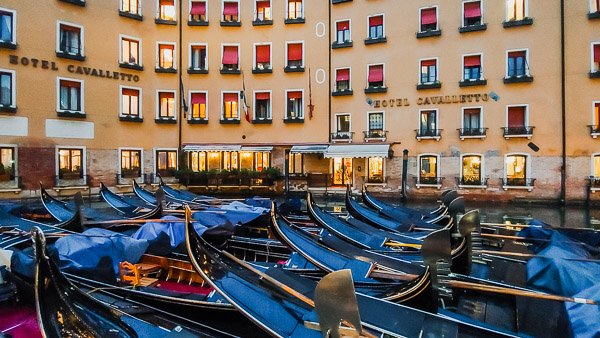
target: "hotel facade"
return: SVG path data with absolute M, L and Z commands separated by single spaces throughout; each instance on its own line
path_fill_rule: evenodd
M 59 195 L 81 190 L 96 191 L 100 182 L 125 192 L 134 180 L 142 184 L 155 184 L 159 173 L 165 181 L 183 184 L 194 190 L 247 189 L 341 191 L 345 185 L 393 194 L 401 192 L 405 169 L 406 194 L 411 198 L 432 198 L 445 189 L 456 189 L 468 199 L 511 201 L 525 200 L 580 202 L 600 198 L 600 115 L 600 5 L 598 0 L 547 1 L 535 0 L 396 1 L 308 0 L 52 0 L 41 4 L 20 0 L 5 0 L 0 6 L 0 197 L 33 196 L 40 181 Z M 283 178 L 273 183 L 262 174 L 278 167 Z

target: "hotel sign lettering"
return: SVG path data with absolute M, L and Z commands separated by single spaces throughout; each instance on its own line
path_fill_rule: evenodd
M 418 105 L 428 105 L 449 104 L 462 103 L 485 102 L 490 100 L 489 94 L 467 94 L 465 95 L 453 95 L 437 96 L 421 97 L 417 98 L 416 103 Z M 400 98 L 398 99 L 393 99 L 373 100 L 372 104 L 374 108 L 399 107 L 410 106 L 410 102 L 408 98 Z
M 140 79 L 138 75 L 134 75 L 130 74 L 88 67 L 69 64 L 66 69 L 70 73 L 85 75 L 118 80 L 139 82 Z M 50 61 L 24 57 L 20 57 L 16 55 L 9 55 L 9 62 L 16 65 L 20 64 L 24 66 L 31 66 L 34 68 L 49 69 L 57 72 L 59 69 L 54 61 Z

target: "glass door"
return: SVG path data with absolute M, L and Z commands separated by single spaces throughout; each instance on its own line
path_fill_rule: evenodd
M 352 184 L 352 158 L 334 158 L 333 165 L 333 185 L 341 185 Z

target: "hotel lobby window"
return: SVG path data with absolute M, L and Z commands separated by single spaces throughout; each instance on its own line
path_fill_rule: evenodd
M 141 112 L 140 106 L 141 102 L 140 97 L 140 89 L 134 88 L 129 88 L 121 87 L 121 101 L 122 105 L 121 110 L 121 117 L 137 118 L 141 118 L 140 114 Z
M 121 150 L 121 178 L 136 178 L 141 177 L 141 150 L 127 150 L 123 149 L 125 150 Z
M 286 96 L 287 94 L 286 105 L 286 119 L 303 119 L 303 108 L 304 110 L 303 101 L 303 91 L 287 91 Z
M 463 26 L 465 27 L 482 25 L 482 16 L 481 1 L 467 1 L 463 3 Z
M 368 157 L 368 183 L 384 183 L 383 170 L 383 166 L 384 162 L 383 158 L 379 157 Z
M 207 96 L 206 92 L 192 92 L 191 94 L 190 103 L 191 107 L 190 108 L 190 119 L 199 120 L 207 120 Z
M 221 152 L 208 152 L 207 156 L 208 156 L 207 166 L 207 170 L 221 170 Z
M 304 158 L 303 154 L 295 153 L 290 153 L 289 156 L 289 173 L 293 175 L 300 175 L 304 174 L 303 163 L 303 158 Z
M 430 8 L 424 8 L 420 9 L 420 28 L 419 33 L 423 33 L 435 31 L 438 31 L 437 7 L 432 7 Z
M 376 39 L 383 38 L 384 34 L 383 15 L 375 15 L 377 16 L 372 16 L 368 18 L 369 25 L 368 38 L 371 39 Z
M 167 91 L 157 91 L 158 101 L 158 112 L 157 121 L 164 120 L 170 121 L 175 121 L 175 92 L 173 91 L 165 92 Z
M 527 0 L 506 0 L 507 17 L 507 21 L 517 21 L 525 19 L 527 16 Z
M 262 171 L 267 168 L 270 167 L 270 153 L 268 152 L 257 152 L 255 153 L 254 154 L 254 170 L 258 171 Z
M 342 185 L 353 184 L 353 168 L 352 166 L 353 162 L 352 158 L 333 158 L 333 185 Z
M 254 113 L 254 121 L 266 121 L 271 120 L 271 92 L 255 92 Z
M 189 161 L 190 167 L 193 171 L 197 172 L 206 170 L 206 152 L 201 151 L 199 152 L 190 152 L 189 155 Z
M 593 77 L 600 77 L 600 43 L 592 43 L 591 48 L 592 59 L 590 76 Z
M 177 150 L 156 150 L 156 163 L 157 173 L 164 177 L 172 177 L 177 169 Z
M 140 40 L 132 38 L 121 37 L 121 57 L 120 62 L 122 65 L 137 66 L 141 66 L 140 49 Z
M 58 112 L 70 112 L 83 113 L 83 89 L 83 81 L 72 80 L 64 79 L 59 79 L 59 97 Z
M 299 43 L 286 43 L 287 47 L 287 62 L 285 71 L 304 71 L 303 48 L 303 43 Z
M 221 120 L 235 120 L 239 121 L 239 92 L 233 93 L 223 93 L 223 99 L 222 116 Z
M 462 167 L 460 185 L 465 185 L 480 186 L 485 184 L 482 180 L 481 170 L 482 168 L 482 157 L 478 155 L 464 155 L 462 158 Z
M 271 6 L 270 1 L 266 1 L 262 0 L 264 1 L 255 1 L 255 15 L 254 20 L 259 22 L 266 21 L 270 21 L 272 20 L 271 11 Z
M 297 19 L 301 19 L 304 18 L 303 7 L 303 1 L 297 0 L 287 0 L 288 5 L 287 8 L 287 19 L 293 20 Z
M 384 65 L 380 64 L 378 65 L 369 65 L 368 68 L 368 85 L 367 89 L 371 89 L 384 88 Z
M 505 158 L 505 171 L 506 173 L 505 182 L 504 182 L 506 186 L 529 186 L 528 177 L 527 167 L 528 163 L 528 156 L 519 154 L 513 155 L 507 155 Z
M 340 44 L 348 42 L 351 42 L 350 25 L 350 20 L 346 20 L 342 21 L 338 21 L 336 24 L 336 39 L 335 43 Z
M 222 71 L 239 71 L 239 61 L 238 46 L 223 46 L 222 67 Z
M 157 19 L 168 21 L 175 21 L 176 16 L 175 15 L 176 11 L 175 6 L 175 1 L 173 0 L 157 0 L 158 4 Z
M 207 45 L 190 45 L 191 51 L 190 66 L 190 70 L 207 70 Z
M 83 150 L 81 149 L 58 149 L 59 163 L 59 174 L 58 172 L 59 179 L 70 180 L 75 180 L 83 178 L 83 167 L 82 162 L 83 154 L 82 156 Z
M 16 12 L 9 10 L 4 9 L 0 9 L 0 47 L 4 47 L 12 49 L 16 48 L 16 44 L 15 33 L 16 26 L 15 22 Z
M 15 78 L 15 72 L 11 70 L 0 69 L 0 111 L 12 110 L 16 109 L 15 98 L 15 88 L 14 84 Z
M 191 1 L 190 12 L 190 21 L 195 22 L 207 22 L 206 3 L 206 1 Z
M 223 9 L 222 22 L 232 22 L 237 23 L 239 22 L 238 11 L 238 7 L 239 3 L 236 1 L 225 1 L 227 2 L 223 2 Z
M 175 68 L 175 44 L 170 44 L 158 43 L 158 65 L 157 69 L 167 69 L 171 70 Z
M 252 153 L 225 152 L 226 151 L 222 153 L 223 163 L 222 170 L 235 170 L 240 169 L 239 162 L 239 155 L 243 155 L 242 158 L 246 158 L 241 169 L 251 169 L 252 165 L 252 161 L 251 159 Z
M 418 163 L 419 164 L 419 168 L 418 184 L 429 185 L 437 185 L 441 184 L 440 180 L 438 176 L 438 156 L 434 155 L 420 155 Z
M 271 69 L 271 61 L 270 63 L 271 55 L 271 44 L 255 44 L 255 57 L 256 63 L 254 67 L 254 71 L 266 71 Z
M 59 30 L 57 52 L 57 56 L 67 58 L 78 60 L 84 60 L 83 51 L 83 27 L 63 23 L 59 23 Z
M 2 146 L 0 149 L 0 164 L 2 165 L 0 168 L 0 187 L 2 187 L 2 182 L 10 181 L 15 179 L 16 168 L 15 153 L 15 148 L 13 147 Z
M 437 59 L 431 59 L 427 60 L 421 60 L 420 71 L 420 84 L 432 84 L 437 82 L 437 73 L 438 75 L 437 67 Z

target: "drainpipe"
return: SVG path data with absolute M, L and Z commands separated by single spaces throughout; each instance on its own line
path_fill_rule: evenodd
M 182 145 L 182 128 L 184 108 L 184 98 L 182 76 L 182 28 L 183 24 L 182 9 L 182 4 L 184 0 L 179 0 L 179 17 L 178 21 L 179 31 L 178 62 L 179 84 L 179 93 L 180 103 L 178 121 L 178 140 L 179 168 L 181 169 L 187 167 L 185 162 L 185 158 Z
M 331 120 L 332 104 L 331 89 L 331 81 L 332 59 L 332 51 L 331 44 L 332 46 L 331 31 L 331 24 L 332 20 L 331 15 L 332 15 L 331 10 L 331 1 L 328 1 L 328 27 L 327 31 L 328 37 L 328 51 L 329 55 L 328 64 L 328 119 L 328 142 L 331 143 L 331 129 L 332 125 Z
M 560 4 L 561 14 L 561 100 L 562 110 L 561 115 L 562 121 L 562 154 L 561 177 L 561 186 L 560 201 L 563 206 L 566 204 L 566 85 L 565 62 L 565 1 L 561 0 Z

